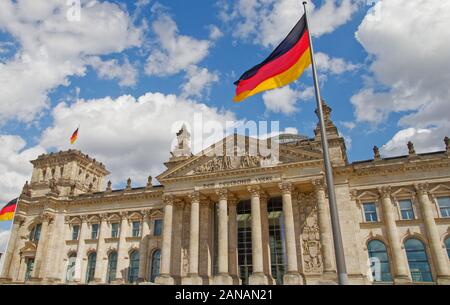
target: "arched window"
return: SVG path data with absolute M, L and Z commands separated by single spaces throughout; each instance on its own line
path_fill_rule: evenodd
M 133 251 L 130 255 L 130 262 L 128 276 L 128 282 L 131 283 L 136 283 L 138 278 L 139 268 L 139 252 L 137 251 Z
M 68 259 L 68 261 L 66 275 L 66 282 L 71 282 L 73 281 L 75 276 L 76 258 L 76 253 L 71 253 Z
M 109 254 L 108 259 L 107 279 L 107 282 L 110 283 L 116 279 L 117 267 L 117 252 L 114 251 Z
M 88 260 L 86 276 L 86 283 L 89 283 L 94 280 L 95 269 L 96 261 L 96 254 L 97 253 L 93 252 L 88 255 Z
M 34 226 L 30 233 L 29 238 L 30 241 L 35 241 L 35 242 L 39 241 L 40 237 L 41 230 L 42 226 L 42 224 L 38 224 Z
M 430 266 L 428 260 L 424 245 L 420 240 L 416 239 L 408 239 L 404 244 L 407 256 L 412 279 L 415 282 L 432 282 L 433 280 Z
M 447 237 L 445 241 L 445 245 L 447 252 L 449 260 L 450 260 L 450 237 Z
M 159 249 L 158 249 L 156 250 L 155 250 L 152 256 L 151 264 L 150 277 L 150 282 L 155 282 L 156 277 L 159 276 L 160 272 L 160 255 L 161 253 Z
M 391 282 L 392 278 L 390 270 L 389 257 L 384 243 L 378 240 L 373 240 L 368 243 L 368 253 L 371 263 L 372 274 L 374 281 L 387 282 Z

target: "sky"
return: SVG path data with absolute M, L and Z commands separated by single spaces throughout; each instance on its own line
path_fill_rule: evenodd
M 32 167 L 29 161 L 44 153 L 72 148 L 79 149 L 106 164 L 114 187 L 121 187 L 129 176 L 135 186 L 144 185 L 149 175 L 156 176 L 162 172 L 174 141 L 174 134 L 183 122 L 193 124 L 193 118 L 200 113 L 204 122 L 236 122 L 236 126 L 251 121 L 280 121 L 280 130 L 312 137 L 317 118 L 314 113 L 315 99 L 310 69 L 297 81 L 289 86 L 252 97 L 241 103 L 232 103 L 235 88 L 233 84 L 243 72 L 265 59 L 296 23 L 304 12 L 299 0 L 201 0 L 191 1 L 143 0 L 131 1 L 1 0 L 0 18 L 0 207 L 19 194 L 26 180 L 30 180 Z M 407 141 L 413 141 L 418 152 L 444 150 L 443 138 L 450 133 L 449 112 L 450 74 L 450 1 L 430 0 L 316 0 L 307 2 L 322 95 L 326 102 L 333 110 L 332 117 L 346 143 L 350 162 L 371 159 L 373 145 L 379 146 L 384 157 L 407 154 Z M 10 222 L 0 223 L 0 252 L 6 244 Z M 79 138 L 73 147 L 69 143 L 69 137 L 78 126 Z

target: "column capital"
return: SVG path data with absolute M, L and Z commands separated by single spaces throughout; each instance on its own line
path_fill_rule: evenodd
M 285 194 L 291 194 L 293 191 L 293 187 L 292 183 L 288 182 L 281 182 L 283 183 L 279 183 L 278 186 L 284 195 Z
M 382 186 L 377 188 L 378 192 L 382 199 L 383 198 L 390 198 L 391 194 L 391 186 Z
M 167 205 L 173 205 L 174 203 L 174 197 L 173 195 L 169 195 L 165 194 L 166 195 L 163 195 L 162 199 L 166 206 Z
M 200 202 L 200 192 L 196 191 L 193 192 L 188 195 L 188 196 L 192 204 L 193 201 L 194 202 Z
M 315 191 L 324 191 L 326 186 L 325 182 L 323 178 L 319 178 L 321 179 L 316 179 L 312 180 L 312 183 Z
M 429 189 L 429 184 L 427 183 L 418 183 L 413 185 L 415 189 L 417 194 L 420 195 L 428 195 Z
M 261 190 L 260 186 L 256 186 L 257 185 L 253 186 L 248 186 L 247 189 L 253 198 L 254 197 L 259 197 L 260 195 Z
M 147 220 L 149 219 L 152 212 L 152 209 L 145 209 L 141 211 L 141 212 L 144 217 L 144 219 L 148 219 Z
M 108 219 L 108 215 L 107 213 L 103 213 L 99 215 L 100 221 L 101 222 L 107 221 Z
M 24 222 L 25 222 L 26 218 L 25 216 L 18 214 L 16 214 L 13 221 L 14 224 L 19 224 L 21 227 Z
M 43 212 L 40 216 L 42 222 L 50 223 L 54 218 L 54 215 L 51 213 L 47 212 Z
M 119 217 L 120 215 L 121 220 L 127 220 L 128 218 L 128 213 L 126 212 L 119 212 Z
M 239 203 L 239 198 L 235 195 L 236 194 L 230 193 L 228 197 L 228 203 L 229 207 L 231 205 L 237 205 L 238 201 Z
M 228 198 L 228 190 L 226 189 L 218 189 L 220 190 L 216 190 L 215 193 L 219 196 L 219 200 L 227 200 Z
M 88 216 L 86 215 L 81 215 L 80 218 L 82 223 L 87 223 L 88 221 Z

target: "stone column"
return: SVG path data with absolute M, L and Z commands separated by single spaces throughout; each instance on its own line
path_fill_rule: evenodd
M 233 284 L 231 276 L 229 275 L 228 260 L 228 205 L 227 201 L 228 197 L 228 190 L 220 190 L 216 193 L 219 197 L 218 210 L 217 220 L 218 218 L 218 274 L 214 278 L 214 284 L 219 285 L 229 285 Z
M 3 268 L 0 280 L 0 282 L 7 282 L 12 281 L 11 266 L 13 260 L 13 256 L 16 248 L 16 244 L 18 244 L 18 239 L 20 238 L 19 231 L 25 221 L 25 217 L 21 215 L 16 214 L 13 221 L 13 226 L 12 226 L 9 244 L 4 256 Z
M 40 237 L 37 247 L 32 275 L 32 280 L 42 280 L 45 276 L 41 270 L 44 271 L 43 265 L 45 260 L 45 256 L 47 255 L 46 250 L 48 242 L 49 236 L 49 223 L 53 220 L 54 216 L 49 213 L 44 212 L 41 216 L 42 222 Z
M 254 186 L 252 187 L 248 187 L 248 191 L 250 192 L 251 196 L 251 214 L 252 236 L 252 250 L 253 272 L 249 278 L 249 285 L 267 285 L 268 281 L 267 277 L 264 273 L 263 262 L 262 233 L 261 223 L 260 202 L 260 186 Z
M 190 214 L 189 249 L 189 272 L 187 277 L 183 278 L 182 283 L 188 285 L 202 285 L 202 280 L 199 274 L 199 245 L 200 223 L 200 194 L 197 192 L 193 192 L 190 196 L 191 210 Z
M 393 271 L 394 283 L 397 284 L 410 283 L 411 281 L 408 271 L 407 264 L 398 233 L 395 214 L 396 214 L 396 210 L 392 202 L 391 197 L 391 190 L 390 186 L 385 186 L 378 189 L 382 201 L 382 205 L 387 236 L 391 250 L 394 270 Z
M 319 179 L 312 181 L 315 191 L 316 198 L 317 202 L 317 218 L 320 232 L 321 248 L 322 257 L 323 265 L 323 272 L 326 279 L 334 279 L 336 275 L 335 260 L 333 254 L 333 241 L 331 223 L 331 218 L 329 212 L 328 200 L 326 199 L 325 186 L 323 179 Z
M 81 219 L 81 223 L 78 244 L 77 254 L 75 266 L 74 282 L 81 283 L 82 265 L 83 259 L 85 255 L 85 240 L 87 233 L 88 229 L 87 224 L 87 216 L 82 216 Z
M 121 222 L 119 235 L 118 252 L 118 257 L 116 274 L 116 278 L 115 283 L 125 283 L 127 280 L 126 275 L 127 277 L 127 270 L 128 266 L 126 262 L 130 262 L 124 258 L 128 256 L 128 252 L 126 239 L 128 232 L 128 212 L 120 212 Z
M 142 231 L 140 244 L 139 249 L 140 258 L 139 265 L 139 271 L 138 282 L 148 282 L 148 264 L 149 260 L 148 253 L 148 244 L 150 232 L 150 216 L 151 210 L 143 210 L 143 216 Z
M 229 239 L 228 247 L 229 267 L 229 273 L 233 280 L 233 284 L 240 285 L 241 283 L 239 272 L 238 252 L 237 247 L 237 234 L 238 230 L 237 225 L 237 207 L 238 199 L 233 196 L 229 196 L 228 201 L 228 211 L 229 231 L 229 235 L 228 239 Z
M 295 234 L 294 219 L 292 203 L 292 183 L 282 183 L 278 185 L 282 192 L 282 199 L 284 220 L 285 232 L 285 244 L 287 259 L 287 272 L 283 278 L 283 283 L 286 285 L 297 285 L 301 284 L 301 277 L 298 271 L 297 251 L 296 246 Z
M 268 208 L 267 206 L 268 202 L 268 194 L 264 192 L 260 192 L 260 205 L 261 221 L 261 225 L 263 257 L 263 264 L 264 274 L 267 276 L 269 284 L 274 284 L 274 280 L 272 276 L 271 269 L 271 254 L 269 240 L 269 231 Z
M 170 274 L 171 255 L 172 239 L 172 233 L 173 225 L 172 227 L 173 213 L 173 207 L 174 201 L 173 197 L 169 196 L 165 196 L 164 199 L 165 203 L 164 212 L 164 218 L 162 242 L 161 259 L 160 275 L 156 278 L 155 282 L 158 284 L 174 285 L 174 278 Z
M 97 256 L 95 269 L 94 280 L 97 283 L 104 283 L 106 279 L 106 276 L 104 272 L 104 268 L 107 263 L 104 262 L 108 261 L 105 259 L 106 257 L 105 240 L 107 232 L 107 214 L 100 214 L 100 225 L 98 237 L 97 250 L 96 254 Z
M 436 272 L 436 280 L 438 284 L 450 285 L 450 279 L 449 262 L 447 254 L 441 242 L 438 230 L 435 221 L 433 211 L 435 206 L 429 198 L 428 188 L 428 184 L 416 184 L 415 186 L 419 202 L 427 236 L 431 252 L 431 256 L 433 260 Z

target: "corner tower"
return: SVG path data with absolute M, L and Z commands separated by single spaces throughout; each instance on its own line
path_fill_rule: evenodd
M 37 159 L 30 161 L 34 166 L 32 174 L 31 183 L 27 191 L 29 196 L 34 197 L 44 196 L 49 193 L 60 196 L 69 196 L 78 195 L 84 193 L 104 191 L 104 177 L 109 174 L 104 165 L 77 150 L 71 150 L 47 154 L 40 155 Z

